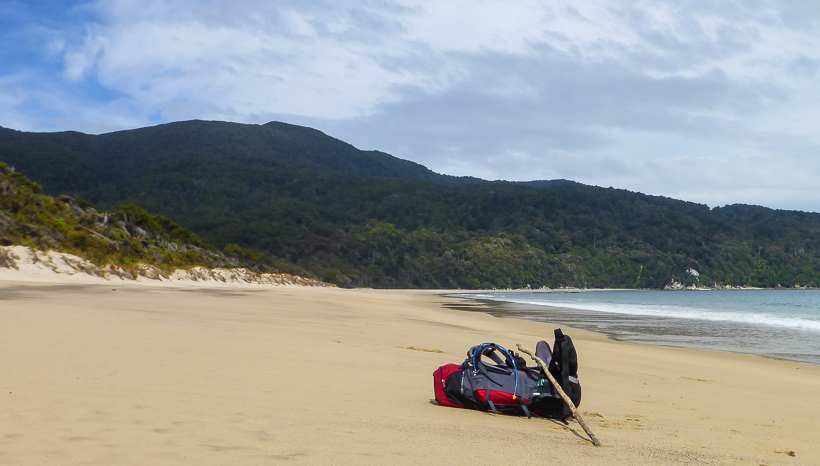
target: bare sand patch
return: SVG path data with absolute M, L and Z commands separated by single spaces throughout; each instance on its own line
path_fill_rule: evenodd
M 5 275 L 0 286 L 0 464 L 399 464 L 436 463 L 529 464 L 551 461 L 580 464 L 813 464 L 820 458 L 816 427 L 820 414 L 820 367 L 754 357 L 611 342 L 600 335 L 564 328 L 577 344 L 584 395 L 580 410 L 604 446 L 595 448 L 572 419 L 567 425 L 555 420 L 507 416 L 438 406 L 433 400 L 432 373 L 440 364 L 462 361 L 469 346 L 490 340 L 512 348 L 517 343 L 533 348 L 537 340 L 551 337 L 553 326 L 441 308 L 442 303 L 456 301 L 431 291 L 390 291 L 272 286 L 156 287 L 130 283 L 70 284 L 45 280 L 22 282 Z

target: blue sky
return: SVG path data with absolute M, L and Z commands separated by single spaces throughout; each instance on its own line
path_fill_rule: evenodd
M 820 131 L 820 3 L 790 1 L 542 1 L 449 0 L 445 2 L 410 0 L 192 0 L 0 1 L 0 126 L 27 131 L 76 131 L 99 133 L 189 119 L 208 119 L 260 124 L 275 120 L 314 127 L 363 149 L 376 149 L 426 165 L 437 172 L 493 179 L 521 180 L 561 178 L 715 205 L 738 203 L 820 212 Z

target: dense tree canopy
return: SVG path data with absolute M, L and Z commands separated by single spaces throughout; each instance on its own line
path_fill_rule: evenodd
M 713 209 L 703 205 L 609 188 L 599 188 L 566 181 L 523 183 L 495 182 L 438 175 L 419 165 L 377 152 L 365 152 L 311 129 L 278 123 L 259 126 L 193 121 L 95 136 L 74 133 L 24 133 L 0 128 L 0 159 L 41 183 L 51 194 L 68 194 L 111 210 L 130 203 L 175 220 L 208 242 L 265 267 L 306 274 L 345 286 L 448 288 L 594 287 L 661 288 L 674 282 L 686 286 L 820 286 L 820 214 L 774 210 L 756 206 L 736 205 Z

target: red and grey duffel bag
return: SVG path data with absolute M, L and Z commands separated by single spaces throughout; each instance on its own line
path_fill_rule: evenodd
M 443 406 L 477 409 L 509 413 L 523 413 L 529 417 L 534 413 L 544 416 L 555 416 L 566 417 L 570 415 L 569 409 L 539 367 L 527 367 L 523 358 L 494 343 L 485 343 L 472 347 L 467 353 L 467 357 L 461 365 L 447 364 L 438 368 L 434 373 L 434 391 L 437 402 Z M 577 354 L 571 339 L 556 328 L 555 335 L 554 353 L 545 341 L 540 341 L 536 347 L 536 355 L 547 364 L 550 372 L 576 406 L 580 403 L 581 389 L 577 375 Z

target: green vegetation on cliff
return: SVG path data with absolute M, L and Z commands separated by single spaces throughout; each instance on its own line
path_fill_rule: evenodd
M 362 151 L 312 129 L 278 123 L 254 125 L 193 121 L 94 136 L 77 133 L 25 133 L 0 128 L 0 158 L 45 186 L 54 194 L 65 193 L 111 210 L 131 203 L 172 219 L 233 255 L 290 272 L 306 271 L 312 276 L 344 286 L 447 288 L 597 287 L 662 288 L 674 282 L 686 286 L 820 286 L 820 214 L 774 210 L 756 206 L 736 205 L 712 209 L 704 205 L 609 188 L 598 188 L 560 180 L 530 183 L 493 182 L 435 174 L 422 166 L 383 153 Z
M 21 173 L 13 172 L 7 164 L 0 162 L 0 246 L 21 245 L 38 249 L 72 253 L 96 264 L 126 266 L 139 263 L 154 265 L 167 270 L 197 265 L 209 267 L 246 267 L 264 271 L 269 270 L 269 262 L 257 253 L 232 245 L 227 246 L 224 253 L 213 246 L 203 242 L 197 235 L 161 215 L 152 215 L 139 206 L 127 205 L 111 212 L 99 212 L 89 203 L 66 196 L 51 197 L 43 194 L 40 185 L 28 179 Z

